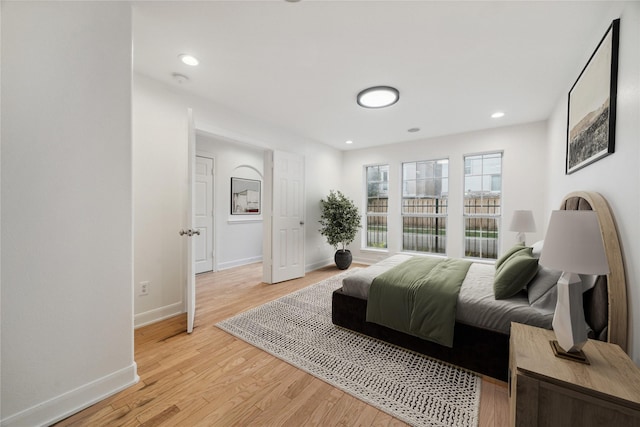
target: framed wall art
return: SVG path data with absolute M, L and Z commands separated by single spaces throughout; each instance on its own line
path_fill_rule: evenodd
M 569 92 L 568 103 L 567 137 L 566 152 L 566 174 L 570 174 L 614 152 L 618 61 L 619 28 L 620 20 L 616 19 L 612 23 Z
M 258 180 L 231 177 L 231 215 L 261 215 L 261 182 Z

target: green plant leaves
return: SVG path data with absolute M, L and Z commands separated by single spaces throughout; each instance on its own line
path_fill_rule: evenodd
M 328 243 L 337 249 L 338 245 L 342 243 L 342 250 L 346 245 L 354 240 L 357 232 L 361 227 L 361 217 L 357 207 L 352 200 L 348 198 L 341 192 L 331 190 L 326 199 L 321 199 L 321 204 L 320 233 L 327 238 Z

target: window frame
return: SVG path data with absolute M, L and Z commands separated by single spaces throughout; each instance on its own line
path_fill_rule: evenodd
M 447 228 L 449 225 L 448 217 L 449 203 L 449 193 L 448 189 L 450 177 L 449 172 L 450 161 L 449 157 L 442 157 L 444 158 L 407 161 L 400 162 L 400 210 L 402 251 L 422 254 L 437 255 L 446 255 L 447 251 L 447 239 L 448 235 Z M 417 172 L 419 163 L 432 163 L 435 165 L 445 160 L 447 164 L 447 173 L 446 177 L 436 177 L 434 172 L 433 177 L 428 177 L 423 179 L 443 180 L 446 179 L 447 195 L 445 209 L 445 213 L 413 213 L 405 212 L 405 198 L 412 199 L 405 196 L 405 183 L 413 180 L 416 184 L 416 188 L 414 200 L 419 200 L 417 182 L 418 184 Z M 442 252 L 437 251 L 440 244 L 436 243 L 436 251 L 428 250 L 421 250 L 410 248 L 405 248 L 405 218 L 431 218 L 438 219 L 442 218 L 445 220 L 444 231 L 444 247 Z M 416 178 L 409 180 L 405 180 L 405 165 L 415 164 L 416 170 Z M 433 199 L 442 200 L 442 189 L 440 197 L 433 197 Z M 437 234 L 436 239 L 441 235 Z M 425 197 L 421 199 L 429 199 Z
M 463 257 L 466 258 L 484 261 L 495 261 L 498 257 L 501 245 L 500 240 L 502 229 L 503 205 L 504 207 L 503 192 L 504 160 L 504 152 L 500 150 L 466 154 L 463 155 L 463 173 L 462 182 L 463 186 L 462 197 L 462 239 Z M 476 157 L 481 156 L 482 166 L 482 173 L 468 175 L 480 176 L 482 181 L 486 177 L 490 177 L 490 187 L 493 188 L 494 179 L 498 174 L 484 173 L 484 160 L 486 156 L 495 156 L 499 154 L 500 164 L 500 181 L 499 198 L 500 202 L 498 206 L 500 213 L 487 213 L 473 214 L 467 213 L 467 158 Z M 489 219 L 495 221 L 495 250 L 491 257 L 483 256 L 483 247 L 481 243 L 480 247 L 480 256 L 471 255 L 467 255 L 467 219 Z M 485 191 L 481 190 L 480 201 L 485 197 Z M 470 172 L 473 172 L 473 167 L 470 165 Z M 491 189 L 486 193 L 493 193 Z M 484 207 L 484 203 L 481 203 L 480 207 Z
M 390 173 L 391 167 L 389 163 L 379 163 L 375 164 L 363 165 L 364 183 L 364 219 L 363 224 L 364 232 L 362 233 L 361 246 L 363 250 L 388 252 L 389 248 L 389 235 L 388 231 L 389 219 L 389 193 Z M 369 168 L 375 168 L 386 167 L 386 180 L 375 181 L 379 184 L 386 182 L 386 195 L 387 197 L 386 212 L 369 212 L 369 202 L 370 198 L 369 193 Z M 375 217 L 384 218 L 386 230 L 382 232 L 384 236 L 384 246 L 369 246 L 369 217 Z

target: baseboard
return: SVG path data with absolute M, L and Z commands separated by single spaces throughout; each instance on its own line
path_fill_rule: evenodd
M 159 308 L 158 308 L 145 312 L 134 315 L 134 327 L 135 329 L 178 315 L 185 312 L 185 305 L 183 301 Z
M 354 263 L 368 265 L 372 265 L 378 262 L 379 262 L 379 260 L 364 258 L 354 258 L 352 262 Z
M 314 263 L 308 264 L 305 267 L 305 272 L 309 272 L 325 267 L 334 263 L 334 262 L 333 258 L 328 258 Z
M 235 260 L 218 264 L 218 270 L 224 270 L 245 265 L 262 262 L 263 259 L 261 254 L 260 256 L 252 257 L 243 259 Z
M 33 426 L 44 426 L 52 424 L 70 416 L 135 384 L 139 381 L 136 364 L 134 361 L 131 365 L 113 373 L 51 399 L 1 420 L 0 425 L 4 427 Z

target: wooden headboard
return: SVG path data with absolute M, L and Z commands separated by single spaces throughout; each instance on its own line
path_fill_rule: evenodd
M 627 331 L 628 325 L 627 302 L 627 293 L 624 263 L 616 225 L 608 203 L 603 196 L 596 192 L 576 191 L 566 195 L 560 207 L 561 210 L 593 210 L 597 214 L 610 271 L 606 276 L 600 276 L 593 289 L 585 292 L 585 314 L 587 321 L 595 332 L 595 338 L 617 344 L 626 352 L 627 348 Z M 603 304 L 605 300 L 607 304 Z

